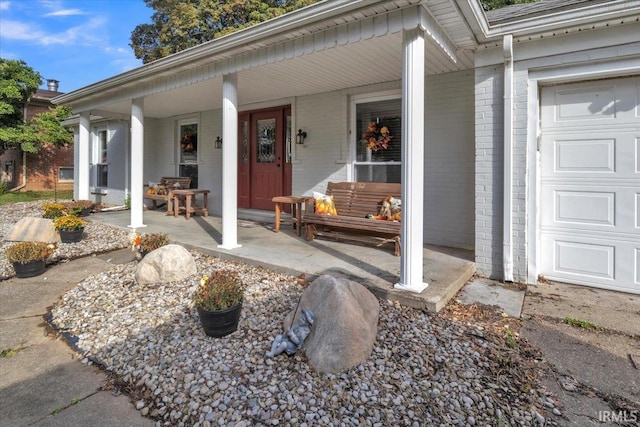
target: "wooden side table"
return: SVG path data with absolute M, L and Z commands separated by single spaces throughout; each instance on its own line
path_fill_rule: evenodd
M 297 236 L 301 236 L 302 221 L 301 220 L 302 204 L 306 202 L 310 197 L 308 196 L 295 196 L 292 195 L 288 196 L 278 196 L 271 198 L 275 205 L 275 231 L 277 234 L 280 230 L 280 222 L 291 222 L 294 228 L 296 228 Z M 281 217 L 282 205 L 283 204 L 290 204 L 292 208 L 292 213 L 291 218 Z
M 186 189 L 182 190 L 173 190 L 173 209 L 174 217 L 178 217 L 181 212 L 185 212 L 186 219 L 190 219 L 191 214 L 201 214 L 206 217 L 208 214 L 208 198 L 209 190 L 191 189 Z M 203 203 L 202 207 L 198 207 L 196 203 L 196 197 L 201 194 L 203 197 Z M 184 199 L 184 206 L 181 205 L 181 199 Z

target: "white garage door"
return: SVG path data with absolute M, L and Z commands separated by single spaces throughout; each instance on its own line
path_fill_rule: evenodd
M 541 230 L 541 274 L 550 279 L 640 294 L 640 76 L 546 87 L 541 92 Z

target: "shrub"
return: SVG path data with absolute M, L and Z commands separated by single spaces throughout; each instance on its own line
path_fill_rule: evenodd
M 4 251 L 4 255 L 7 260 L 12 263 L 18 263 L 23 264 L 37 260 L 44 260 L 50 256 L 55 248 L 55 245 L 42 242 L 20 242 L 7 247 Z
M 65 215 L 59 217 L 55 219 L 53 223 L 56 230 L 61 231 L 70 231 L 82 229 L 85 227 L 85 221 L 78 217 L 73 215 Z
M 44 212 L 43 217 L 50 219 L 55 219 L 62 216 L 67 214 L 67 211 L 65 205 L 61 203 L 45 203 L 43 206 Z
M 88 209 L 93 209 L 95 205 L 94 201 L 88 200 L 74 200 L 76 201 L 71 201 L 64 204 L 66 211 L 74 215 L 79 216 L 83 210 Z
M 203 276 L 199 286 L 194 295 L 193 300 L 194 306 L 199 309 L 208 311 L 223 310 L 242 303 L 245 287 L 237 272 L 230 270 L 218 270 L 213 272 L 210 276 Z

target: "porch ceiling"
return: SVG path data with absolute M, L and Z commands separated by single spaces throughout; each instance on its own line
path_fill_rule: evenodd
M 253 103 L 338 90 L 377 83 L 401 80 L 402 66 L 402 33 L 396 33 L 335 47 L 317 52 L 249 69 L 238 73 L 238 101 L 240 106 Z M 161 118 L 221 108 L 222 100 L 222 78 L 218 77 L 145 96 L 145 116 L 153 118 Z M 454 63 L 441 49 L 427 38 L 425 53 L 427 74 L 435 74 L 473 68 L 473 53 L 469 51 L 457 51 L 458 62 Z M 105 114 L 130 115 L 130 102 L 124 101 L 105 106 L 101 109 Z

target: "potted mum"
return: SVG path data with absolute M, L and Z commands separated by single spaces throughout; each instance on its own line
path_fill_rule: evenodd
M 147 254 L 152 251 L 170 243 L 168 234 L 160 232 L 155 233 L 144 233 L 140 235 L 134 233 L 132 237 L 132 250 L 137 252 L 137 258 L 143 258 Z
M 4 256 L 13 266 L 17 277 L 22 278 L 33 277 L 42 274 L 45 270 L 46 264 L 46 260 L 53 252 L 55 245 L 42 242 L 19 242 L 7 247 L 4 251 Z
M 205 275 L 201 280 L 200 284 L 193 297 L 193 302 L 206 335 L 214 337 L 222 337 L 228 335 L 237 330 L 240 317 L 245 287 L 237 272 L 223 269 L 215 271 L 209 276 Z
M 84 220 L 74 215 L 65 215 L 57 218 L 53 221 L 54 227 L 60 233 L 61 242 L 66 243 L 70 243 L 79 242 L 82 238 L 86 222 Z
M 64 204 L 56 202 L 52 202 L 50 203 L 45 203 L 43 206 L 43 218 L 51 219 L 55 219 L 59 217 L 67 214 L 66 208 Z

